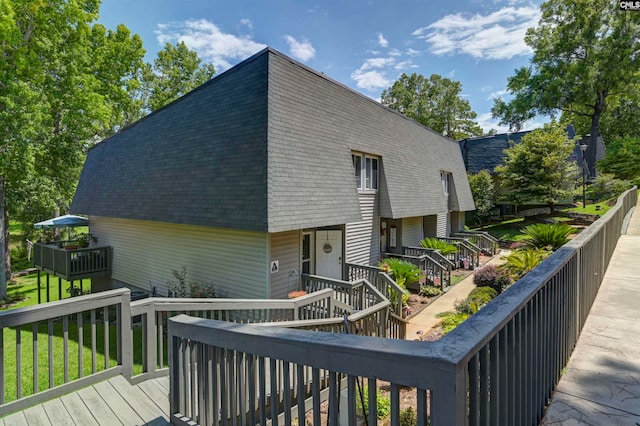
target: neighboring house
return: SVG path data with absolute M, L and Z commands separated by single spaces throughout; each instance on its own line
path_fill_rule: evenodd
M 459 142 L 465 166 L 468 173 L 474 174 L 486 169 L 495 177 L 495 167 L 502 164 L 505 157 L 504 151 L 513 145 L 521 142 L 523 136 L 531 132 L 525 130 L 524 132 L 508 133 L 465 139 Z M 605 149 L 603 141 L 600 136 L 595 147 L 590 146 L 591 140 L 590 135 L 587 135 L 576 141 L 574 149 L 568 160 L 576 163 L 582 177 L 583 166 L 587 182 L 593 181 L 597 175 L 596 162 L 603 158 Z M 499 204 L 500 215 L 511 214 L 511 206 L 507 204 Z M 576 135 L 573 126 L 567 126 L 567 134 L 570 139 L 575 139 Z M 582 144 L 587 145 L 586 151 L 583 153 L 581 148 Z
M 70 211 L 90 216 L 90 229 L 102 245 L 113 246 L 112 277 L 93 280 L 94 288 L 124 285 L 148 290 L 151 283 L 163 294 L 174 270 L 187 265 L 187 280 L 209 281 L 232 297 L 279 298 L 298 288 L 301 272 L 343 279 L 344 263 L 376 264 L 383 251 L 401 252 L 403 246 L 416 246 L 424 236 L 445 236 L 451 231 L 464 229 L 464 212 L 475 209 L 458 144 L 268 47 L 179 99 L 96 145 L 89 151 Z

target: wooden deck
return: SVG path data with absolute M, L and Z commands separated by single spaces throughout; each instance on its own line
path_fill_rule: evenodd
M 169 377 L 149 380 L 133 386 L 122 376 L 117 376 L 111 379 L 71 393 L 61 397 L 10 415 L 0 419 L 0 426 L 9 425 L 110 425 L 150 425 L 157 426 L 170 424 L 168 419 L 169 407 Z

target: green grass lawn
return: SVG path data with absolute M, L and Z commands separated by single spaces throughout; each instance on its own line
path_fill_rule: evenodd
M 521 241 L 526 237 L 519 231 L 529 224 L 529 222 L 525 222 L 525 218 L 517 218 L 488 224 L 481 229 L 479 228 L 470 228 L 473 230 L 482 230 L 487 232 L 498 239 L 507 240 L 516 242 Z
M 601 216 L 605 214 L 611 207 L 607 203 L 607 201 L 603 201 L 598 203 L 592 204 L 587 204 L 586 209 L 581 206 L 569 208 L 562 211 L 564 211 L 589 214 Z
M 34 305 L 38 303 L 37 286 L 37 274 L 32 274 L 16 278 L 12 283 L 8 285 L 8 293 L 10 304 L 0 308 L 0 310 L 14 309 Z M 50 280 L 49 289 L 50 301 L 55 301 L 60 300 L 58 282 L 58 278 L 51 275 Z M 46 302 L 46 273 L 41 274 L 41 294 L 42 302 Z M 70 282 L 62 280 L 62 299 L 70 298 L 70 294 L 68 290 L 70 286 Z M 83 288 L 85 291 L 90 289 L 90 280 L 83 280 Z M 79 281 L 75 281 L 74 284 L 79 287 Z

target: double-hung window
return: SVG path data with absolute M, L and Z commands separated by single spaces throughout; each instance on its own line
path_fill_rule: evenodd
M 450 192 L 450 173 L 446 172 L 441 172 L 441 179 L 443 190 L 445 196 L 449 196 Z
M 354 153 L 352 156 L 354 171 L 357 187 L 360 190 L 366 191 L 367 190 L 378 190 L 378 158 L 373 156 L 359 153 Z

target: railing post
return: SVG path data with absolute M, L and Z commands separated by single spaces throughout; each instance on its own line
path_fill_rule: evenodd
M 157 343 L 158 335 L 157 318 L 158 316 L 155 309 L 155 301 L 146 307 L 145 322 L 145 353 L 146 357 L 145 362 L 146 372 L 149 377 L 155 377 L 155 373 L 157 365 Z
M 431 425 L 436 426 L 462 426 L 467 424 L 467 384 L 466 380 L 467 374 L 464 365 L 458 366 L 451 364 L 448 368 L 450 373 L 446 379 L 436 385 L 431 393 Z
M 123 369 L 123 375 L 127 380 L 131 380 L 132 375 L 133 357 L 133 342 L 131 324 L 130 292 L 131 291 L 127 291 L 121 295 L 120 310 L 121 315 L 120 322 L 121 329 L 119 330 L 120 334 L 121 356 L 120 362 Z

